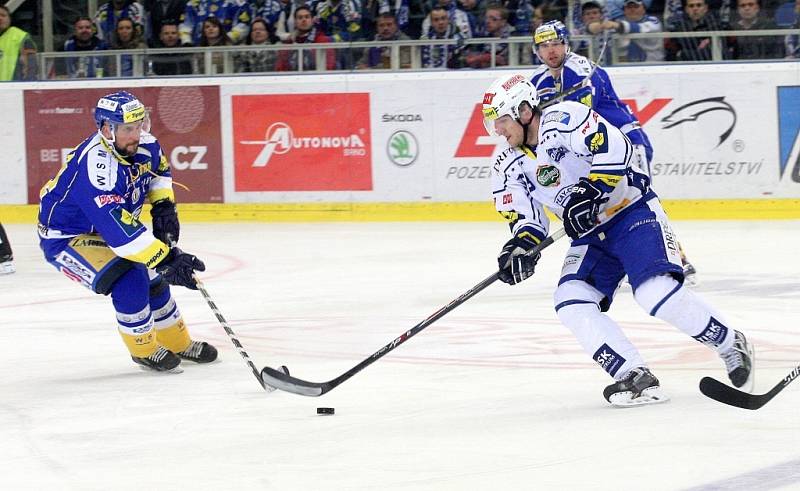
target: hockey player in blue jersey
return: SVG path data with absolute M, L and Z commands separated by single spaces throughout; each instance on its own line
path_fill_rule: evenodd
M 218 352 L 211 344 L 192 340 L 170 291 L 169 284 L 197 289 L 194 272 L 206 270 L 203 262 L 173 245 L 179 240 L 180 227 L 175 205 L 170 168 L 158 141 L 149 132 L 149 117 L 144 105 L 129 92 L 119 91 L 99 99 L 94 112 L 97 132 L 83 141 L 69 153 L 56 176 L 44 185 L 40 193 L 39 225 L 40 246 L 47 261 L 66 276 L 97 293 L 110 296 L 116 312 L 117 327 L 134 362 L 157 371 L 178 371 L 181 359 L 202 363 L 214 362 Z M 140 222 L 140 214 L 146 200 L 152 203 L 152 232 Z
M 577 86 L 586 85 L 564 98 L 568 100 L 578 101 L 590 107 L 623 132 L 633 144 L 634 158 L 637 165 L 651 177 L 650 165 L 653 155 L 653 148 L 647 136 L 636 117 L 627 105 L 621 101 L 615 91 L 608 74 L 602 67 L 597 67 L 592 74 L 593 63 L 583 56 L 571 52 L 567 28 L 562 22 L 555 20 L 541 25 L 534 31 L 533 50 L 543 64 L 535 69 L 531 81 L 536 88 L 540 98 L 544 103 Z M 681 257 L 687 284 L 696 284 L 696 271 L 681 249 Z
M 524 254 L 550 234 L 546 209 L 561 217 L 571 241 L 554 296 L 555 309 L 561 322 L 572 331 L 583 348 L 615 381 L 604 390 L 604 397 L 614 406 L 630 406 L 668 401 L 657 379 L 618 325 L 607 313 L 620 283 L 627 274 L 636 301 L 647 313 L 669 323 L 715 351 L 724 360 L 729 377 L 735 386 L 751 390 L 753 351 L 745 336 L 732 328 L 712 307 L 683 285 L 683 271 L 672 229 L 646 174 L 636 164 L 630 139 L 590 107 L 570 100 L 540 110 L 540 99 L 533 84 L 523 75 L 505 75 L 495 81 L 485 93 L 483 101 L 484 123 L 490 135 L 504 137 L 507 142 L 493 158 L 492 175 L 493 197 L 497 210 L 510 221 L 512 236 L 497 256 L 501 281 L 515 285 L 532 275 L 539 257 Z

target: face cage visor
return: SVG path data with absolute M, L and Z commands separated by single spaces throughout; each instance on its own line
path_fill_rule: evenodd
M 484 107 L 483 112 L 483 123 L 487 133 L 491 136 L 500 136 L 497 130 L 497 124 L 505 125 L 515 120 L 511 115 L 507 114 L 498 116 L 496 110 L 492 107 Z
M 132 136 L 136 134 L 141 135 L 141 133 L 149 133 L 151 128 L 151 122 L 149 112 L 145 111 L 142 119 L 128 123 L 114 123 L 107 121 L 111 137 L 107 138 L 103 137 L 110 143 L 115 143 L 117 134 L 125 136 Z M 98 131 L 102 134 L 102 126 Z

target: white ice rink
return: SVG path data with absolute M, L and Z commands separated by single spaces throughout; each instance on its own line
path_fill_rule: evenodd
M 173 289 L 193 336 L 218 346 L 222 361 L 205 367 L 186 363 L 181 375 L 142 372 L 132 363 L 117 332 L 110 299 L 89 293 L 60 275 L 41 259 L 33 225 L 5 224 L 14 248 L 18 273 L 0 278 L 0 489 L 379 490 L 418 489 L 445 490 L 713 490 L 800 489 L 800 381 L 793 384 L 757 412 L 727 407 L 704 397 L 696 388 L 703 375 L 726 380 L 723 362 L 702 345 L 640 311 L 627 288 L 619 291 L 611 313 L 636 343 L 672 399 L 668 404 L 629 409 L 608 408 L 601 391 L 612 380 L 582 352 L 570 333 L 558 323 L 550 300 L 567 243 L 563 240 L 544 252 L 536 276 L 514 288 L 496 283 L 325 396 L 316 399 L 280 392 L 264 393 L 197 291 Z M 295 376 L 322 383 L 342 373 L 492 273 L 508 229 L 499 223 L 184 224 L 180 246 L 206 260 L 205 285 L 257 366 L 286 364 Z M 800 265 L 798 221 L 772 222 L 677 222 L 676 227 L 702 282 L 697 290 L 755 342 L 757 357 L 756 392 L 766 392 L 800 362 Z M 317 406 L 336 407 L 336 416 L 316 416 Z

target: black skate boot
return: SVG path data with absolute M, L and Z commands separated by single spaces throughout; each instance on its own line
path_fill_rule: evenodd
M 729 378 L 734 386 L 742 389 L 747 392 L 751 392 L 754 382 L 754 372 L 753 368 L 754 360 L 754 349 L 751 343 L 749 343 L 743 333 L 734 330 L 735 339 L 732 348 L 725 352 L 720 353 L 720 357 L 724 360 Z
M 638 367 L 633 369 L 622 379 L 606 387 L 603 394 L 607 401 L 617 407 L 630 407 L 639 405 L 661 403 L 670 400 L 662 391 L 658 380 L 646 367 Z
M 192 341 L 188 348 L 186 350 L 176 353 L 180 358 L 198 363 L 209 363 L 215 361 L 218 355 L 216 348 L 206 342 Z
M 147 357 L 136 357 L 132 356 L 132 360 L 138 364 L 157 371 L 168 371 L 176 373 L 181 373 L 182 370 L 178 367 L 181 361 L 181 359 L 172 352 L 160 345 L 157 350 L 151 355 Z

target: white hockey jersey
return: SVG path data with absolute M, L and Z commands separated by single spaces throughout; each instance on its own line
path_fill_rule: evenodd
M 541 241 L 549 234 L 549 220 L 544 211 L 545 207 L 559 217 L 574 185 L 583 177 L 588 177 L 602 188 L 609 200 L 601 206 L 599 220 L 601 225 L 613 219 L 615 215 L 649 193 L 649 179 L 642 170 L 632 164 L 632 144 L 628 138 L 595 111 L 580 103 L 567 101 L 546 108 L 540 118 L 537 147 L 532 150 L 526 147 L 505 147 L 493 156 L 492 179 L 493 197 L 497 211 L 509 220 L 512 233 L 516 235 L 524 226 Z

